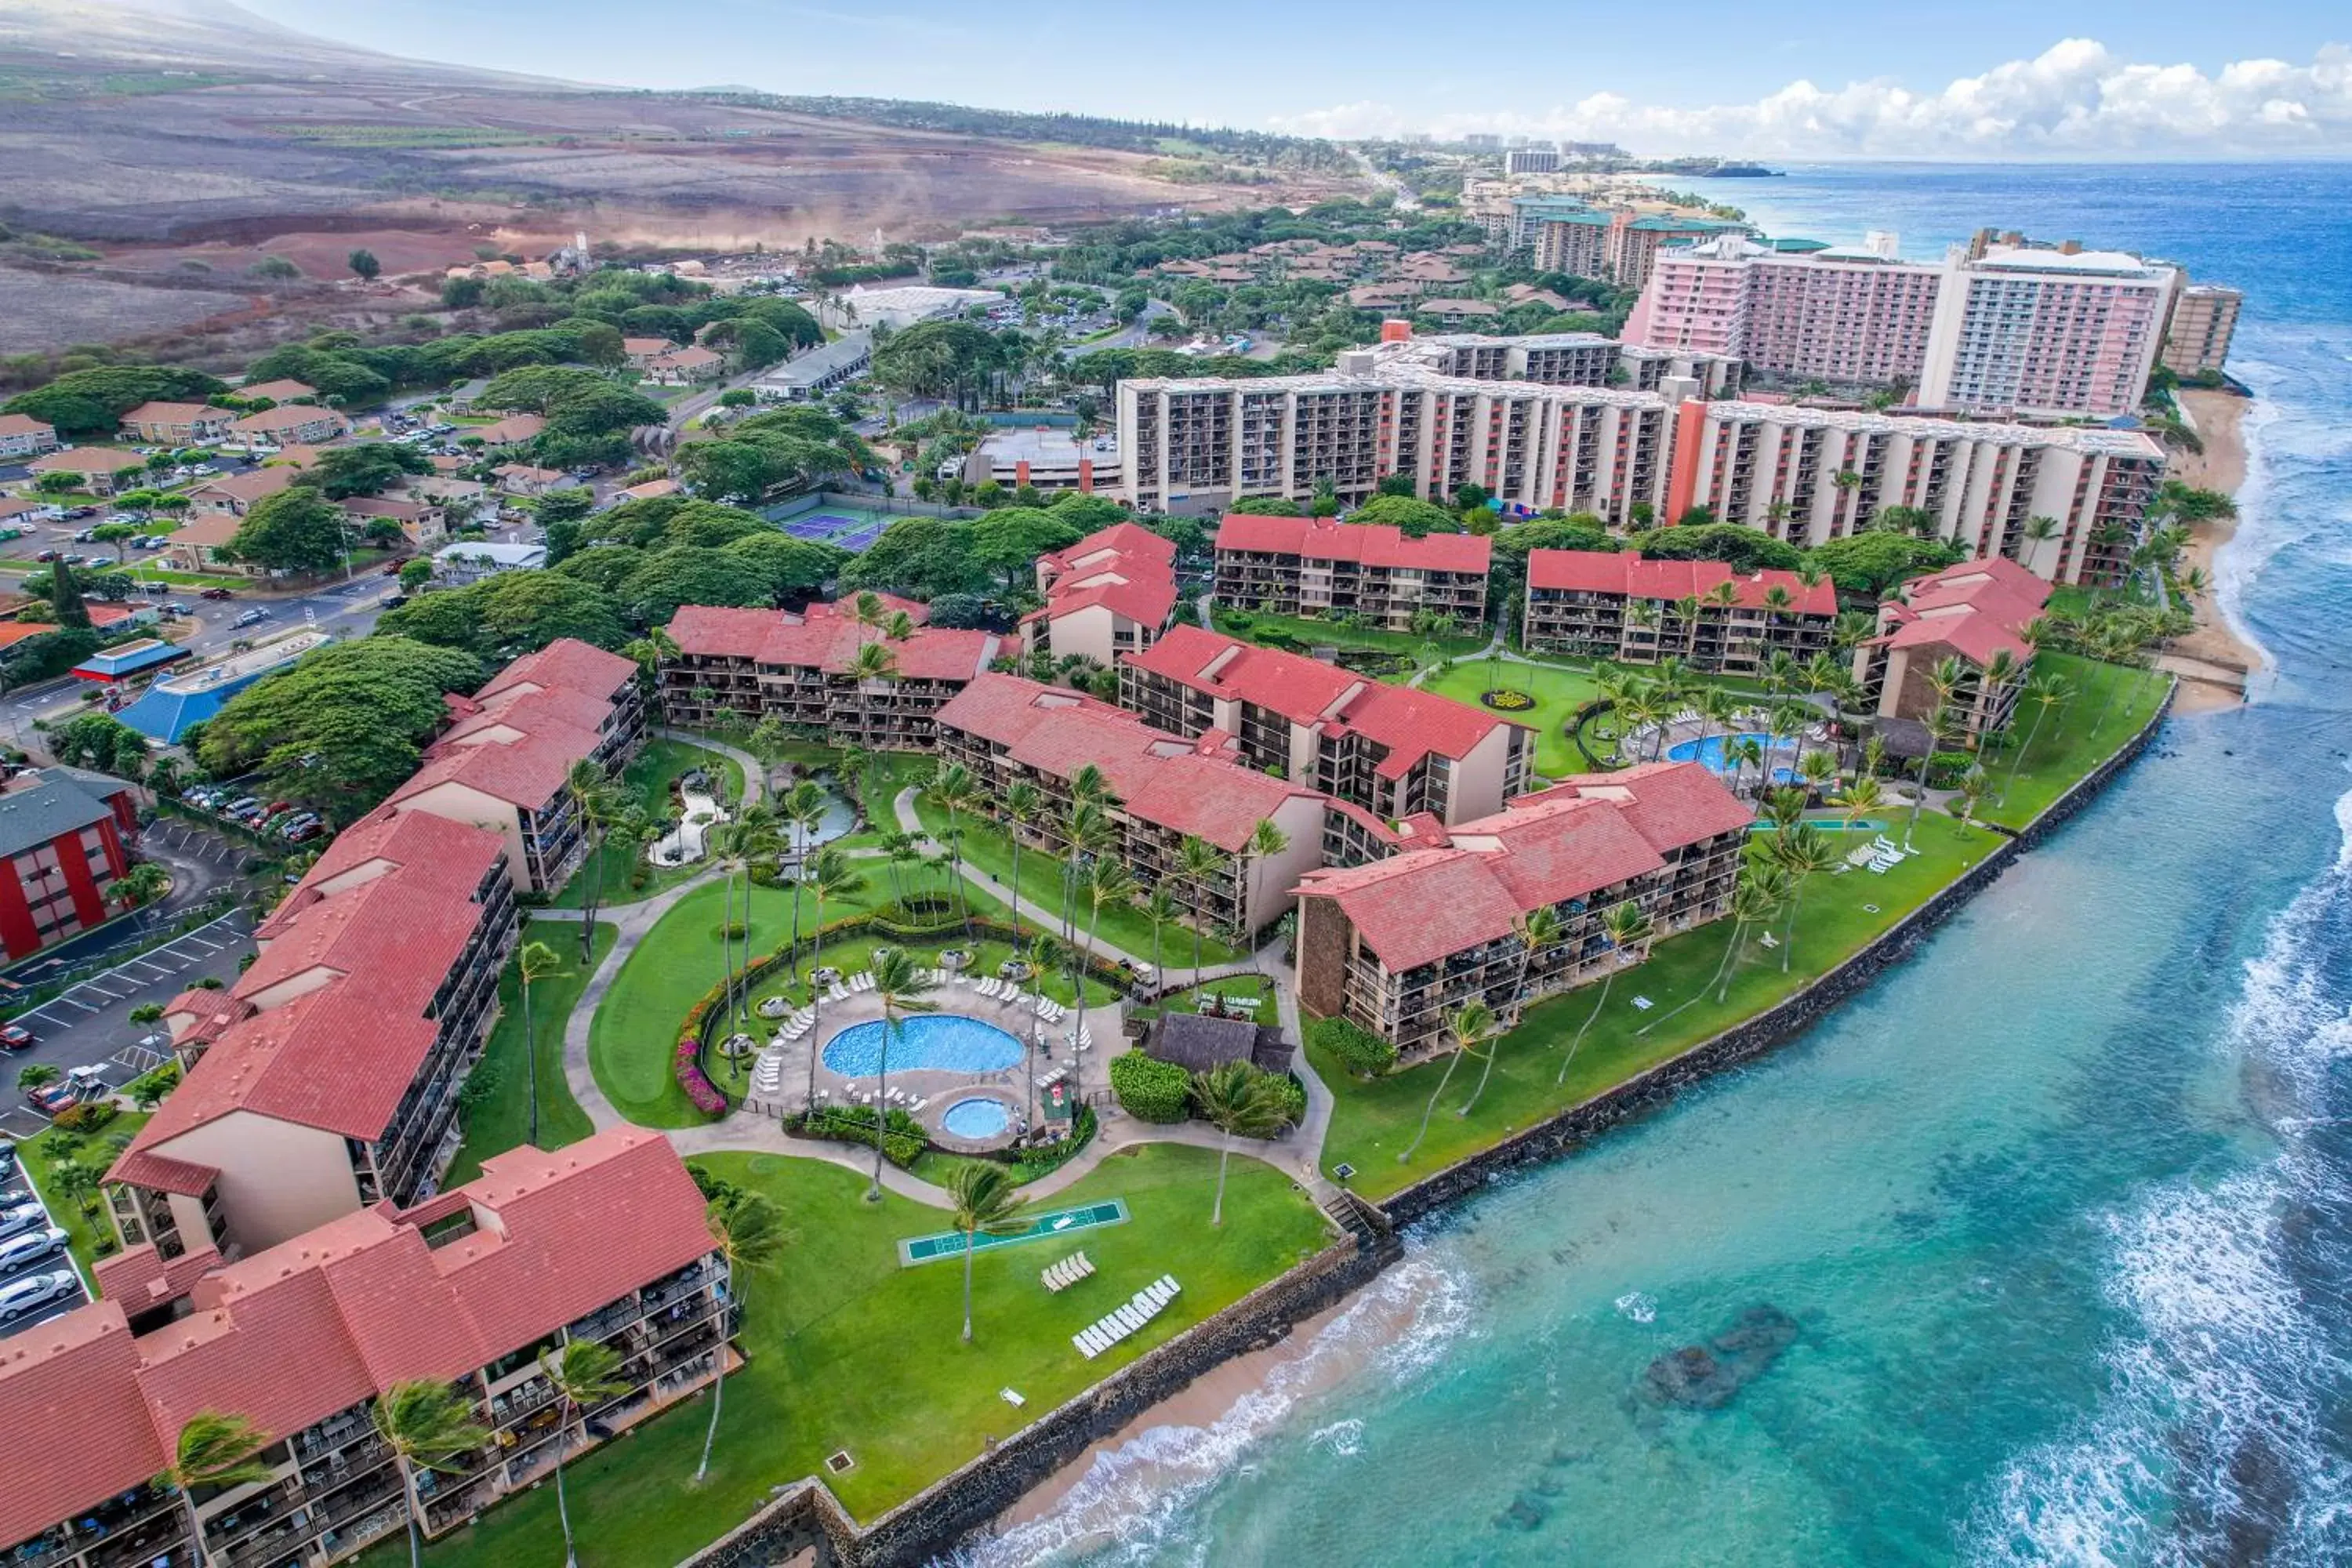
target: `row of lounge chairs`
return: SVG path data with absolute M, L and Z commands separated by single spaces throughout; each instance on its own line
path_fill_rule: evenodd
M 1072 1337 L 1074 1344 L 1086 1359 L 1091 1360 L 1150 1323 L 1175 1297 L 1181 1289 L 1171 1275 L 1163 1278 L 1136 1293 L 1128 1304 L 1121 1306 Z
M 1082 1250 L 1068 1258 L 1049 1266 L 1041 1272 L 1041 1282 L 1049 1292 L 1056 1293 L 1094 1274 L 1096 1268 Z

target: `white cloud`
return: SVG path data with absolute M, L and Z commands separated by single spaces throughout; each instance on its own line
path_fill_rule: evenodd
M 1650 156 L 1710 153 L 1780 157 L 2324 155 L 2352 153 L 2352 47 L 2324 45 L 2308 66 L 2262 58 L 2231 63 L 2210 77 L 2194 66 L 2137 64 L 2120 59 L 2096 40 L 2064 39 L 2033 59 L 2013 60 L 1924 94 L 1884 79 L 1824 89 L 1801 79 L 1753 103 L 1684 108 L 1641 104 L 1606 91 L 1536 114 L 1465 112 L 1421 119 L 1378 101 L 1349 103 L 1270 120 L 1273 128 L 1300 134 L 1353 137 L 1424 131 L 1445 136 L 1482 131 L 1616 142 Z

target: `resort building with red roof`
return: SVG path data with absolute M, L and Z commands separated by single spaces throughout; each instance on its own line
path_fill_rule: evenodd
M 548 893 L 560 889 L 585 854 L 587 835 L 569 784 L 573 767 L 583 761 L 616 772 L 642 744 L 645 724 L 638 668 L 632 659 L 566 637 L 514 662 L 471 698 L 450 698 L 453 722 L 431 746 L 419 771 L 392 794 L 390 805 L 489 829 L 505 840 L 508 869 L 519 892 Z
M 1165 883 L 1195 924 L 1254 939 L 1286 911 L 1288 888 L 1307 871 L 1328 861 L 1386 852 L 1397 838 L 1377 817 L 1300 783 L 1287 783 L 1245 764 L 1231 735 L 1213 731 L 1191 739 L 1153 728 L 1134 713 L 1066 689 L 998 672 L 977 679 L 938 713 L 940 765 L 965 766 L 979 787 L 984 811 L 1000 819 L 1003 793 L 1015 783 L 1031 784 L 1043 795 L 1046 808 L 1034 822 L 1006 826 L 1048 852 L 1067 854 L 1066 818 L 1080 770 L 1094 768 L 1108 789 L 1105 810 L 1118 836 L 1113 853 L 1144 889 Z M 1196 884 L 1181 873 L 1182 845 L 1195 837 L 1221 852 L 1218 872 Z M 1251 853 L 1252 837 L 1260 822 L 1273 823 L 1287 847 L 1267 857 Z
M 1173 542 L 1130 521 L 1110 525 L 1061 551 L 1044 555 L 1035 563 L 1035 584 L 1045 604 L 1022 619 L 1024 651 L 1045 653 L 1057 659 L 1078 655 L 1107 668 L 1116 667 L 1119 656 L 1149 648 L 1167 626 L 1178 600 Z
M 1646 956 L 1649 939 L 1628 952 L 1612 947 L 1601 923 L 1608 910 L 1631 901 L 1650 916 L 1653 938 L 1666 936 L 1722 917 L 1729 905 L 1752 813 L 1702 763 L 1656 763 L 1609 773 L 1574 776 L 1484 818 L 1448 827 L 1424 817 L 1404 824 L 1398 853 L 1360 866 L 1312 871 L 1298 880 L 1297 986 L 1300 1007 L 1311 1016 L 1346 1017 L 1394 1044 L 1408 1060 L 1444 1047 L 1445 1019 L 1466 1002 L 1483 1002 L 1508 1026 L 1528 1001 L 1586 983 Z M 1521 939 L 1527 916 L 1547 908 L 1562 924 L 1559 941 L 1535 950 Z
M 1932 731 L 1939 711 L 1972 737 L 2007 728 L 2034 658 L 2032 628 L 2052 593 L 2051 584 L 2011 560 L 1995 558 L 1959 564 L 1908 581 L 1879 607 L 1879 634 L 1855 647 L 1853 669 L 1882 727 L 1906 722 Z M 1948 692 L 1937 688 L 1951 676 Z
M 857 619 L 853 601 L 813 603 L 803 611 L 684 605 L 666 629 L 677 650 L 664 659 L 660 675 L 665 710 L 675 721 L 693 726 L 734 719 L 751 724 L 769 718 L 838 746 L 877 750 L 929 750 L 938 711 L 997 658 L 1003 639 L 990 632 L 929 627 L 924 605 L 877 595 L 886 617 L 907 616 L 901 637 Z
M 0 1560 L 50 1568 L 117 1568 L 132 1563 L 316 1564 L 339 1561 L 405 1527 L 410 1510 L 401 1473 L 373 1420 L 376 1401 L 398 1383 L 422 1378 L 455 1385 L 488 1439 L 420 1481 L 421 1528 L 431 1538 L 464 1527 L 500 1498 L 544 1480 L 559 1451 L 601 1441 L 708 1384 L 738 1323 L 727 1268 L 707 1228 L 703 1196 L 676 1153 L 657 1132 L 615 1128 L 551 1153 L 525 1147 L 487 1158 L 478 1179 L 415 1205 L 374 1202 L 232 1261 L 207 1250 L 166 1266 L 144 1245 L 98 1266 L 105 1297 L 0 1343 Z M 268 1433 L 261 1479 L 196 1492 L 203 1555 L 190 1538 L 189 1500 L 158 1483 L 187 1424 L 208 1411 L 242 1415 Z M 564 1420 L 539 1358 L 580 1340 L 605 1344 L 619 1356 L 622 1391 Z
M 1215 542 L 1214 602 L 1223 606 L 1291 616 L 1353 616 L 1376 627 L 1406 631 L 1424 611 L 1454 626 L 1475 627 L 1485 617 L 1492 542 L 1483 536 L 1437 533 L 1412 540 L 1390 524 L 1351 524 L 1329 519 L 1235 513 L 1223 517 Z
M 1640 664 L 1676 657 L 1701 669 L 1750 675 L 1782 650 L 1801 662 L 1831 650 L 1837 605 L 1834 585 L 1824 578 L 1809 584 L 1796 573 L 1771 569 L 1739 574 L 1723 562 L 1643 559 L 1639 553 L 1538 549 L 1528 552 L 1520 639 L 1527 650 Z
M 1527 788 L 1535 733 L 1526 727 L 1436 694 L 1384 683 L 1304 656 L 1251 645 L 1218 633 L 1180 624 L 1147 651 L 1129 655 L 1118 666 L 1120 702 L 1158 728 L 1189 739 L 1215 731 L 1232 738 L 1236 755 L 1245 765 L 1306 784 L 1390 820 L 1428 814 L 1447 824 L 1488 815 Z

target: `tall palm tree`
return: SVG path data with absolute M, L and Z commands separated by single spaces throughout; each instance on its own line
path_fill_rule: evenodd
M 865 879 L 843 852 L 828 847 L 820 851 L 807 871 L 807 887 L 816 904 L 816 927 L 812 944 L 812 968 L 808 978 L 813 1022 L 808 1077 L 808 1110 L 813 1114 L 815 1108 L 815 1072 L 819 1053 L 815 1047 L 821 1026 L 822 988 L 814 981 L 817 959 L 822 953 L 826 903 L 849 898 L 865 889 Z
M 1654 929 L 1650 916 L 1635 900 L 1627 900 L 1605 910 L 1601 919 L 1601 931 L 1609 944 L 1612 961 L 1595 1005 L 1575 1035 L 1556 1079 L 1556 1088 L 1562 1083 L 1584 1037 L 1602 1011 L 1616 973 L 1622 965 L 1622 954 L 1650 940 Z
M 1261 1140 L 1272 1137 L 1287 1121 L 1287 1105 L 1274 1077 L 1245 1060 L 1234 1059 L 1192 1075 L 1192 1094 L 1202 1116 L 1221 1132 L 1220 1163 L 1213 1210 L 1213 1226 L 1222 1226 L 1222 1204 L 1232 1142 L 1235 1137 Z
M 754 887 L 750 871 L 755 863 L 781 856 L 782 843 L 773 809 L 762 803 L 743 807 L 735 821 L 726 825 L 719 831 L 730 891 L 728 922 L 721 927 L 727 974 L 726 1005 L 740 1023 L 748 1018 L 748 987 L 738 986 L 739 975 L 748 974 L 755 945 L 751 914 Z M 739 973 L 733 958 L 732 887 L 740 877 L 742 886 L 742 964 Z
M 1733 929 L 1716 977 L 1717 1004 L 1725 1001 L 1748 931 L 1770 921 L 1786 900 L 1789 883 L 1788 873 L 1778 866 L 1755 865 L 1736 885 L 1729 908 Z
M 875 753 L 856 744 L 843 748 L 839 763 L 840 775 L 871 826 L 878 828 L 887 826 L 889 819 L 887 816 L 881 816 L 867 809 L 867 798 L 871 792 Z
M 1674 611 L 1680 621 L 1683 633 L 1683 657 L 1686 659 L 1696 656 L 1701 601 L 1696 595 L 1686 595 L 1674 601 Z
M 1767 753 L 1763 742 L 1751 736 L 1741 736 L 1730 742 L 1726 748 L 1726 759 L 1732 764 L 1733 773 L 1732 787 L 1738 791 L 1747 767 L 1752 764 L 1757 768 L 1759 792 L 1765 779 L 1767 763 Z
M 1254 826 L 1242 850 L 1250 906 L 1255 906 L 1259 889 L 1257 872 L 1267 861 L 1286 852 L 1291 847 L 1288 836 L 1270 819 L 1261 818 Z M 1253 949 L 1252 963 L 1255 961 L 1255 932 L 1250 924 L 1251 908 L 1244 908 L 1237 923 L 1244 930 L 1244 939 Z
M 559 1351 L 543 1351 L 540 1357 L 540 1367 L 559 1398 L 559 1424 L 555 1438 L 555 1475 L 560 1520 L 565 1542 L 566 1568 L 576 1568 L 576 1555 L 564 1482 L 566 1452 L 572 1421 L 584 1418 L 588 1408 L 625 1392 L 629 1385 L 618 1377 L 623 1358 L 611 1348 L 591 1340 L 568 1340 Z
M 1862 749 L 1862 762 L 1864 777 L 1876 778 L 1885 763 L 1886 748 L 1884 737 L 1874 731 L 1864 741 Z
M 259 1458 L 273 1440 L 269 1434 L 246 1415 L 205 1409 L 193 1415 L 179 1432 L 171 1462 L 157 1479 L 156 1486 L 178 1491 L 187 1516 L 199 1568 L 210 1560 L 194 1496 L 198 1487 L 227 1488 L 266 1480 L 274 1468 Z
M 961 870 L 961 842 L 960 814 L 977 805 L 979 795 L 978 784 L 969 770 L 961 763 L 950 763 L 940 770 L 929 787 L 932 799 L 948 814 L 950 859 L 961 921 L 966 937 L 970 935 L 970 913 Z
M 1838 853 L 1826 836 L 1809 824 L 1799 824 L 1774 836 L 1769 853 L 1790 875 L 1790 906 L 1782 940 L 1783 973 L 1789 972 L 1793 948 L 1793 933 L 1806 881 L 1813 874 L 1829 869 L 1838 862 Z
M 2036 705 L 2038 710 L 2012 763 L 2000 797 L 2004 804 L 2009 790 L 2013 787 L 2022 763 L 2038 736 L 2040 728 L 2053 709 L 2071 701 L 2075 694 L 2074 689 L 2057 672 L 2052 671 L 2034 678 L 2026 684 L 2022 695 Z
M 1539 955 L 1559 942 L 1565 935 L 1565 923 L 1554 906 L 1546 905 L 1524 913 L 1515 922 L 1515 935 L 1520 945 L 1521 954 L 1510 1005 L 1514 1022 L 1524 1018 L 1525 994 L 1532 969 Z M 1489 1082 L 1503 1036 L 1498 1032 L 1488 1047 L 1479 1079 L 1471 1096 L 1457 1109 L 1457 1116 L 1467 1117 Z
M 1413 1142 L 1397 1156 L 1400 1163 L 1409 1163 L 1423 1139 L 1434 1107 L 1465 1054 L 1473 1050 L 1494 1031 L 1496 1021 L 1490 1009 L 1482 1002 L 1473 1000 L 1463 1005 L 1446 1020 L 1446 1032 L 1453 1046 L 1446 1067 L 1424 1108 L 1424 1113 Z
M 953 1227 L 964 1236 L 962 1342 L 972 1342 L 972 1271 L 978 1235 L 1003 1235 L 1023 1226 L 1013 1216 L 1021 1203 L 1012 1173 L 1005 1166 L 989 1161 L 962 1161 L 950 1171 L 946 1185 L 951 1199 Z
M 1072 978 L 1078 1005 L 1071 1022 L 1074 1069 L 1074 1091 L 1083 1091 L 1082 1056 L 1075 1048 L 1087 1003 L 1086 977 L 1089 959 L 1096 953 L 1100 920 L 1105 906 L 1126 903 L 1134 894 L 1135 885 L 1123 862 L 1107 854 L 1096 859 L 1089 871 L 1086 891 L 1091 912 L 1086 949 L 1072 948 Z
M 1819 795 L 1837 776 L 1837 763 L 1828 752 L 1819 749 L 1804 751 L 1798 760 L 1797 773 L 1808 791 Z
M 1013 946 L 1017 957 L 1022 942 L 1021 885 L 1021 858 L 1024 831 L 1038 820 L 1046 805 L 1043 792 L 1034 784 L 1022 780 L 1005 787 L 1000 807 L 1009 826 L 1008 835 L 1012 842 L 1012 877 Z
M 826 804 L 825 792 L 812 779 L 801 779 L 784 795 L 778 805 L 779 815 L 789 826 L 794 863 L 792 935 L 787 973 L 796 969 L 802 926 L 799 885 L 803 877 L 807 858 L 815 844 L 815 836 L 823 823 Z
M 1041 931 L 1031 944 L 1030 960 L 1036 973 L 1041 975 L 1050 973 L 1062 964 L 1066 955 L 1067 944 L 1063 943 L 1049 931 Z M 1027 1073 L 1027 1108 L 1034 1123 L 1037 1109 L 1035 1076 L 1036 1051 L 1024 1048 L 1024 1057 Z M 1031 1026 L 1033 1033 L 1041 1038 L 1043 1026 L 1041 1023 Z
M 1207 920 L 1209 881 L 1222 872 L 1229 861 L 1222 850 L 1196 836 L 1187 835 L 1179 844 L 1178 872 L 1193 890 L 1192 911 L 1193 945 L 1192 988 L 1197 1012 L 1202 960 L 1202 934 Z
M 715 1248 L 728 1268 L 730 1310 L 741 1310 L 747 1293 L 742 1276 L 746 1270 L 765 1268 L 781 1253 L 786 1238 L 780 1210 L 762 1194 L 737 1189 L 712 1199 L 707 1205 L 706 1218 Z M 726 1337 L 723 1332 L 715 1354 L 713 1406 L 699 1464 L 693 1479 L 698 1485 L 706 1478 L 719 1426 L 726 1371 Z
M 421 1562 L 423 1503 L 417 1489 L 418 1469 L 455 1474 L 461 1459 L 482 1447 L 490 1434 L 474 1419 L 475 1408 L 470 1399 L 452 1384 L 429 1379 L 396 1383 L 377 1398 L 370 1413 L 376 1431 L 394 1458 L 401 1476 L 407 1505 L 409 1542 L 413 1568 Z
M 909 952 L 901 945 L 877 955 L 870 970 L 870 992 L 882 1005 L 882 1048 L 877 1065 L 876 1154 L 874 1175 L 867 1197 L 870 1202 L 879 1202 L 882 1195 L 882 1175 L 887 1146 L 887 1063 L 890 1045 L 901 1015 L 930 1009 L 921 999 L 931 988 L 931 982 L 922 977 Z
M 584 757 L 571 765 L 563 788 L 580 819 L 583 836 L 586 838 L 587 883 L 582 923 L 582 962 L 586 963 L 593 951 L 593 926 L 601 901 L 604 863 L 603 849 L 607 830 L 621 808 L 609 774 L 601 764 Z
M 551 947 L 540 942 L 526 942 L 517 960 L 523 1026 L 523 1046 L 529 1074 L 529 1143 L 536 1148 L 540 1140 L 540 1101 L 535 1031 L 532 1019 L 531 989 L 534 984 L 559 972 L 561 958 Z
M 1158 1015 L 1164 1016 L 1166 1008 L 1164 981 L 1161 971 L 1162 936 L 1166 925 L 1179 920 L 1181 911 L 1180 905 L 1168 886 L 1168 879 L 1164 877 L 1153 885 L 1143 906 L 1143 911 L 1152 929 L 1152 960 L 1155 985 L 1162 988 L 1162 997 L 1156 1010 Z
M 897 679 L 897 656 L 887 645 L 879 642 L 860 644 L 844 672 L 854 682 L 861 684 L 869 681 L 887 681 Z
M 1849 843 L 1857 820 L 1868 812 L 1878 809 L 1882 803 L 1882 791 L 1875 776 L 1865 774 L 1853 781 L 1839 794 L 1830 798 L 1827 804 L 1839 809 Z

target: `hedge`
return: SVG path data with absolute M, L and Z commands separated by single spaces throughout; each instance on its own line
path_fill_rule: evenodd
M 1354 1075 L 1367 1079 L 1383 1076 L 1394 1067 L 1397 1054 L 1395 1046 L 1347 1018 L 1335 1016 L 1319 1019 L 1307 1026 L 1309 1044 L 1334 1056 Z
M 824 1107 L 814 1113 L 786 1118 L 786 1126 L 801 1135 L 851 1143 L 866 1148 L 873 1147 L 876 1109 L 863 1106 Z M 928 1146 L 928 1137 L 920 1123 L 908 1111 L 893 1107 L 887 1112 L 884 1153 L 889 1163 L 901 1168 L 910 1167 Z
M 1284 1073 L 1275 1078 L 1276 1084 L 1284 1100 L 1286 1119 L 1288 1124 L 1295 1127 L 1303 1123 L 1307 1111 L 1307 1094 L 1304 1084 L 1295 1074 Z
M 1131 1050 L 1111 1059 L 1108 1069 L 1109 1081 L 1124 1110 L 1142 1121 L 1157 1123 L 1174 1123 L 1187 1119 L 1190 1108 L 1190 1075 L 1181 1067 L 1154 1058 L 1140 1050 Z

